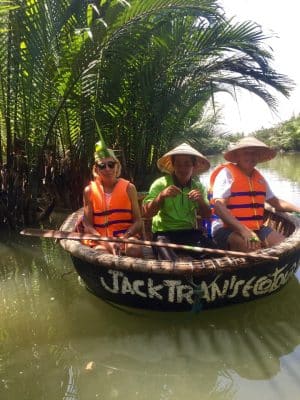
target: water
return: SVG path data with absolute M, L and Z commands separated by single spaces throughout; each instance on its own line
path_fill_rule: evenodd
M 300 322 L 299 318 L 300 304 L 299 273 L 280 292 L 254 302 L 198 313 L 162 313 L 124 309 L 107 304 L 86 291 L 79 283 L 68 255 L 56 244 L 48 239 L 36 239 L 10 234 L 1 235 L 0 250 L 0 400 L 7 400 L 73 400 L 110 399 L 175 400 L 190 399 L 229 400 L 261 398 L 268 400 L 286 399 L 299 400 Z M 300 204 L 300 163 L 298 155 L 284 155 L 263 165 L 262 173 L 271 181 L 274 192 L 283 198 Z M 212 158 L 212 165 L 220 160 Z M 58 220 L 53 221 L 53 226 L 58 226 Z

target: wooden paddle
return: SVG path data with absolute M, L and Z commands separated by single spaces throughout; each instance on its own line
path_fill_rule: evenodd
M 196 247 L 188 245 L 181 245 L 170 243 L 159 242 L 117 238 L 113 237 L 106 237 L 85 233 L 74 232 L 55 230 L 47 230 L 31 228 L 26 228 L 21 231 L 20 234 L 30 236 L 58 239 L 81 240 L 87 240 L 102 241 L 120 243 L 124 243 L 141 245 L 162 247 L 196 252 L 198 253 L 217 254 L 225 256 L 229 256 L 238 257 L 277 261 L 280 258 L 273 256 L 242 252 L 200 247 Z

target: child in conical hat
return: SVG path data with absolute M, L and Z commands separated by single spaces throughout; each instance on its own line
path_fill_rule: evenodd
M 276 151 L 254 137 L 248 136 L 231 145 L 224 154 L 224 159 L 229 162 L 220 165 L 211 173 L 210 182 L 211 203 L 213 210 L 212 234 L 219 248 L 248 252 L 264 247 L 270 247 L 278 244 L 285 239 L 283 234 L 272 229 L 264 224 L 264 214 L 265 202 L 278 211 L 300 212 L 300 207 L 276 197 L 268 183 L 256 167 L 257 164 L 270 160 L 276 156 Z

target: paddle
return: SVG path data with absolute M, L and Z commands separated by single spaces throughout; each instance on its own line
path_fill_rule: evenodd
M 40 237 L 58 239 L 81 240 L 108 241 L 109 242 L 124 243 L 142 245 L 171 248 L 174 249 L 191 251 L 199 253 L 216 254 L 226 256 L 230 256 L 248 258 L 278 261 L 278 257 L 271 256 L 267 255 L 248 253 L 242 252 L 200 247 L 196 247 L 188 245 L 181 245 L 170 243 L 137 240 L 131 239 L 126 239 L 110 237 L 103 237 L 91 234 L 86 233 L 72 232 L 56 230 L 46 230 L 31 228 L 26 228 L 19 233 L 23 235 Z

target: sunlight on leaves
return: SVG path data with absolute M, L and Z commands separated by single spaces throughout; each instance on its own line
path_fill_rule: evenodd
M 93 8 L 91 4 L 88 4 L 87 9 L 87 25 L 90 27 L 92 25 L 93 19 Z

